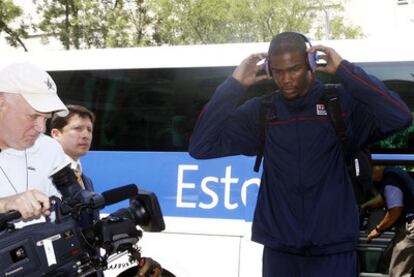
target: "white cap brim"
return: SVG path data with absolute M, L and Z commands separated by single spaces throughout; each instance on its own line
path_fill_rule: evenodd
M 67 108 L 64 104 L 59 98 L 56 94 L 40 94 L 38 93 L 34 94 L 28 93 L 24 93 L 26 94 L 21 94 L 28 103 L 37 111 L 43 113 L 48 113 L 55 112 L 60 116 L 67 116 L 69 112 Z

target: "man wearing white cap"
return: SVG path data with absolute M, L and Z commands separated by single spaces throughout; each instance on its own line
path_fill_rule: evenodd
M 55 140 L 43 134 L 45 130 L 45 123 L 54 111 L 62 115 L 67 115 L 67 109 L 57 95 L 56 85 L 48 73 L 41 69 L 28 63 L 14 63 L 0 70 L 0 198 L 0 214 L 14 209 L 19 211 L 24 219 L 30 219 L 44 215 L 48 215 L 50 206 L 49 195 L 59 195 L 49 177 L 51 173 L 68 163 L 61 147 Z

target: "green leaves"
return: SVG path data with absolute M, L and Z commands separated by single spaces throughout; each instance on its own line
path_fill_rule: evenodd
M 315 38 L 340 38 L 349 37 L 353 38 L 362 36 L 360 29 L 344 23 L 342 15 L 343 11 L 342 0 L 319 1 L 313 0 L 153 0 L 32 0 L 37 8 L 37 13 L 40 18 L 39 22 L 34 27 L 43 32 L 45 41 L 51 36 L 58 38 L 66 49 L 149 46 L 154 45 L 205 44 L 214 43 L 249 42 L 269 42 L 274 35 L 283 31 L 294 31 L 317 34 Z M 11 44 L 16 46 L 21 38 L 27 37 L 28 26 L 22 23 L 15 29 L 10 28 L 10 24 L 22 16 L 22 9 L 14 5 L 11 0 L 0 1 L 0 31 L 6 31 Z
M 340 1 L 324 1 L 324 5 L 320 4 L 321 1 L 295 0 L 179 0 L 154 0 L 151 7 L 157 19 L 157 31 L 160 37 L 158 43 L 175 44 L 192 44 L 270 41 L 273 36 L 283 31 L 296 31 L 309 34 L 312 30 L 317 30 L 317 38 L 322 38 L 328 29 L 330 38 L 348 37 L 356 37 L 361 36 L 361 30 L 350 25 L 345 26 L 341 15 L 343 8 Z
M 29 26 L 22 21 L 17 24 L 17 27 L 15 27 L 17 19 L 21 16 L 23 12 L 21 8 L 15 5 L 14 5 L 13 1 L 9 0 L 0 1 L 0 33 L 4 32 L 7 34 L 5 38 L 10 45 L 16 47 L 19 45 L 27 51 L 26 47 L 21 39 L 28 36 L 27 29 L 28 31 Z

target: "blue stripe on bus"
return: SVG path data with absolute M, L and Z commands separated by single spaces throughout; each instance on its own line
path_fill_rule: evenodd
M 414 159 L 414 154 L 372 154 L 372 158 L 375 160 L 390 160 L 390 161 L 394 160 L 413 161 Z
M 243 219 L 251 222 L 258 192 L 260 173 L 253 172 L 254 158 L 250 157 L 229 157 L 210 160 L 195 160 L 186 153 L 182 152 L 131 152 L 91 151 L 86 157 L 82 158 L 83 167 L 88 176 L 92 178 L 96 191 L 100 193 L 116 187 L 133 183 L 143 189 L 155 192 L 160 202 L 162 212 L 166 216 L 236 219 Z M 121 208 L 128 206 L 128 202 L 124 201 L 104 208 L 103 212 L 109 213 Z

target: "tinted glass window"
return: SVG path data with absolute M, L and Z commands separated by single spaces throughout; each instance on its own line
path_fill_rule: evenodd
M 234 67 L 179 68 L 112 70 L 64 71 L 50 72 L 57 84 L 59 94 L 65 103 L 84 105 L 93 111 L 97 118 L 94 130 L 94 141 L 91 149 L 98 150 L 129 150 L 152 151 L 187 151 L 189 137 L 198 115 L 219 84 L 233 72 Z M 360 64 L 366 70 L 383 80 L 389 88 L 397 92 L 413 111 L 414 107 L 414 63 L 405 63 L 374 63 Z M 408 152 L 413 131 L 412 127 L 394 136 L 373 146 L 374 152 Z M 274 82 L 270 81 L 251 87 L 241 102 L 251 97 L 269 92 L 276 89 Z M 317 75 L 323 82 L 336 82 L 331 76 L 323 75 Z
M 190 134 L 199 113 L 218 85 L 232 72 L 234 68 L 225 67 L 221 68 L 196 68 L 120 70 L 74 71 L 66 71 L 50 72 L 57 84 L 59 94 L 64 102 L 68 104 L 78 104 L 86 106 L 96 114 L 96 122 L 94 128 L 94 138 L 92 149 L 97 150 L 130 150 L 153 151 L 186 151 Z
M 397 92 L 402 99 L 408 106 L 413 114 L 414 110 L 414 62 L 389 62 L 387 63 L 366 63 L 361 65 L 365 70 L 383 81 L 388 88 L 395 92 Z M 375 153 L 414 153 L 414 125 L 411 125 L 410 127 L 382 141 L 371 146 L 372 151 Z

